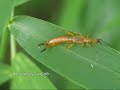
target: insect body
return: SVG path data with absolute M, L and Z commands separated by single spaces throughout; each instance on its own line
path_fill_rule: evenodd
M 67 35 L 70 35 L 68 36 L 62 36 L 54 38 L 44 43 L 39 44 L 38 46 L 43 45 L 44 45 L 48 48 L 53 47 L 60 44 L 65 43 L 69 43 L 70 45 L 65 48 L 70 48 L 71 47 L 75 44 L 82 44 L 82 47 L 84 47 L 84 43 L 88 43 L 86 44 L 90 47 L 95 44 L 100 43 L 100 39 L 93 39 L 89 38 L 89 35 L 88 35 L 85 37 L 82 36 L 81 33 L 79 33 L 67 32 Z M 45 51 L 46 49 L 45 47 L 41 52 Z

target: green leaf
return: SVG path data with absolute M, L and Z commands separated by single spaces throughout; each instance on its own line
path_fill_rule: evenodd
M 0 85 L 4 83 L 8 80 L 11 79 L 11 73 L 10 75 L 11 70 L 10 66 L 6 65 L 7 64 L 0 63 L 0 78 L 1 76 L 0 81 Z
M 2 31 L 6 29 L 5 28 L 7 27 L 8 22 L 10 18 L 13 7 L 13 1 L 11 0 L 0 0 L 0 12 L 1 10 L 0 17 L 0 36 L 1 38 Z
M 14 0 L 14 6 L 18 6 L 27 2 L 31 0 Z
M 14 18 L 10 27 L 11 32 L 15 37 L 15 38 L 18 42 L 30 55 L 43 64 L 61 75 L 68 79 L 73 81 L 74 82 L 78 85 L 86 89 L 119 89 L 120 87 L 119 83 L 120 83 L 120 57 L 120 52 L 116 51 L 113 49 L 105 45 L 96 45 L 95 47 L 87 48 L 81 48 L 81 46 L 79 45 L 73 45 L 75 46 L 70 49 L 67 49 L 65 48 L 66 44 L 61 45 L 51 48 L 50 48 L 43 52 L 41 53 L 40 51 L 45 47 L 38 48 L 38 44 L 45 42 L 50 39 L 61 35 L 65 35 L 65 33 L 66 29 L 59 27 L 55 25 L 42 20 L 27 16 L 18 16 Z
M 13 89 L 55 89 L 53 90 L 57 89 L 55 87 L 47 77 L 49 74 L 50 76 L 50 73 L 46 71 L 47 72 L 42 72 L 37 65 L 32 62 L 27 56 L 21 53 L 17 53 L 15 58 L 12 62 L 13 80 L 12 78 L 11 89 L 15 90 Z
M 48 68 L 45 66 L 41 64 L 37 61 L 36 61 L 38 66 L 42 69 L 43 73 L 44 71 L 48 71 L 48 72 L 53 74 L 48 76 L 48 77 L 56 87 L 58 90 L 61 89 L 59 90 L 68 89 L 77 89 L 75 90 L 79 89 L 84 90 L 84 89 L 70 80 L 60 75 L 49 68 Z

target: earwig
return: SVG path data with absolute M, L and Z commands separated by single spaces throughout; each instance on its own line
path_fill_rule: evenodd
M 86 37 L 84 37 L 80 34 L 82 33 L 78 33 L 70 32 L 70 31 L 65 33 L 70 36 L 62 36 L 54 38 L 44 43 L 39 44 L 38 46 L 45 45 L 46 46 L 41 52 L 45 51 L 47 48 L 50 48 L 63 43 L 70 43 L 69 47 L 68 45 L 67 48 L 67 49 L 71 47 L 75 44 L 81 44 L 82 46 L 83 47 L 84 47 L 84 43 L 87 43 L 87 46 L 92 47 L 91 43 L 92 44 L 95 44 L 93 45 L 100 43 L 101 39 L 97 39 L 95 38 L 93 39 L 89 38 L 89 34 L 88 33 Z

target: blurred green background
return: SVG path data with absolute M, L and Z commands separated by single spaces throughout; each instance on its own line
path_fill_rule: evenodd
M 111 47 L 119 51 L 120 51 L 120 7 L 120 0 L 28 0 L 30 1 L 23 4 L 21 4 L 15 7 L 14 11 L 14 15 L 26 15 L 38 18 L 53 23 L 57 25 L 65 28 L 72 31 L 76 32 L 80 32 L 85 36 L 86 34 L 90 34 L 92 38 L 93 37 L 96 37 L 104 40 L 105 43 Z M 82 88 L 73 82 L 67 79 L 56 73 L 43 65 L 39 63 L 35 60 L 29 55 L 17 44 L 17 51 L 24 52 L 33 62 L 37 64 L 38 68 L 39 66 L 44 73 L 44 71 L 48 71 L 53 74 L 52 75 L 47 77 L 52 81 L 52 83 L 59 89 L 77 89 Z M 10 89 L 11 82 L 10 80 L 1 85 L 0 88 L 8 90 L 9 87 Z M 10 60 L 7 58 L 10 58 L 10 46 L 8 46 L 8 51 L 6 55 L 6 63 L 10 64 Z
M 84 36 L 89 33 L 91 35 L 96 37 L 100 37 L 102 39 L 110 46 L 115 49 L 120 50 L 119 42 L 120 34 L 119 36 L 120 20 L 120 10 L 119 12 L 120 6 L 120 0 L 30 0 L 30 1 L 24 4 L 20 5 L 15 8 L 15 15 L 27 15 L 42 19 L 55 24 L 63 27 L 72 31 L 77 31 L 81 32 Z

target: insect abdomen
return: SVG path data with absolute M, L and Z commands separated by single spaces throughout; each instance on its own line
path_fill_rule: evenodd
M 54 38 L 50 40 L 46 43 L 48 47 L 52 47 L 58 45 L 58 44 L 67 43 L 71 43 L 72 41 L 72 39 L 70 37 L 66 36 L 62 36 L 60 37 Z

